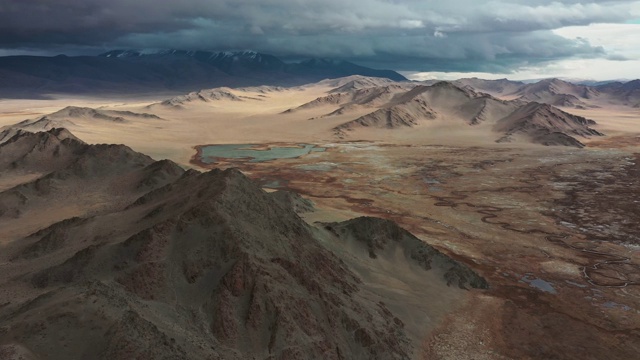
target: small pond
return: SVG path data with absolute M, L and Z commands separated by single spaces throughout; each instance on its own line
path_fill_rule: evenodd
M 553 284 L 542 279 L 536 278 L 530 274 L 526 274 L 519 280 L 528 284 L 532 287 L 545 292 L 556 294 L 557 292 L 553 286 Z

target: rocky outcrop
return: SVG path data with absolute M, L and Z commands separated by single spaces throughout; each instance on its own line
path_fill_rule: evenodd
M 231 89 L 227 88 L 216 88 L 212 89 L 209 89 L 192 92 L 188 94 L 175 97 L 165 100 L 159 103 L 154 104 L 147 106 L 150 108 L 160 105 L 161 106 L 177 109 L 182 109 L 187 105 L 193 103 L 208 103 L 222 100 L 235 101 L 243 101 L 243 98 L 231 92 Z

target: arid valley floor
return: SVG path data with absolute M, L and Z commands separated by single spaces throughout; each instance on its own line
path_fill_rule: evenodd
M 477 95 L 491 89 L 471 89 L 449 83 L 420 85 L 423 98 L 413 97 L 416 84 L 351 77 L 291 88 L 261 87 L 236 89 L 222 88 L 175 97 L 117 99 L 56 97 L 46 100 L 1 100 L 0 142 L 6 142 L 22 130 L 37 132 L 63 127 L 88 144 L 123 144 L 156 160 L 168 159 L 187 169 L 201 170 L 237 168 L 267 191 L 291 190 L 314 204 L 299 215 L 323 237 L 339 236 L 340 226 L 330 224 L 364 216 L 393 220 L 421 240 L 480 274 L 488 282 L 488 289 L 460 290 L 432 281 L 391 253 L 381 257 L 375 266 L 328 240 L 326 245 L 362 279 L 372 294 L 366 298 L 382 301 L 403 322 L 413 349 L 408 357 L 422 359 L 634 359 L 640 354 L 640 147 L 640 108 L 601 100 L 557 104 L 561 109 L 540 103 L 540 108 L 528 109 L 526 103 L 510 103 L 507 94 Z M 26 261 L 15 261 L 15 242 L 60 221 L 74 217 L 105 216 L 116 225 L 127 221 L 107 212 L 123 206 L 133 195 L 119 198 L 96 184 L 94 193 L 85 188 L 58 198 L 44 196 L 15 216 L 0 215 L 0 244 L 7 249 L 0 258 L 1 283 L 0 308 L 15 306 L 15 292 L 25 301 L 37 293 L 15 284 L 15 277 L 29 272 Z M 566 117 L 575 115 L 582 128 L 569 128 L 575 139 L 547 133 L 526 133 L 532 128 L 509 115 L 513 110 L 539 112 L 541 119 L 558 119 L 560 125 L 569 123 Z M 268 151 L 277 148 L 298 149 L 306 145 L 312 150 L 300 156 L 259 161 L 253 158 L 207 155 L 216 145 L 237 145 L 235 150 Z M 45 172 L 28 170 L 0 173 L 0 193 L 35 180 Z M 473 107 L 478 98 L 485 101 L 481 118 Z M 514 120 L 504 126 L 492 120 L 497 117 Z M 54 254 L 46 258 L 52 264 L 65 261 Z M 366 99 L 353 95 L 368 89 L 381 89 L 366 94 Z M 89 192 L 94 207 L 85 206 Z M 13 352 L 30 352 L 16 345 Z M 195 195 L 202 188 L 192 184 Z M 138 189 L 134 200 L 145 193 Z M 387 113 L 370 116 L 381 109 Z M 89 181 L 80 187 L 93 187 Z

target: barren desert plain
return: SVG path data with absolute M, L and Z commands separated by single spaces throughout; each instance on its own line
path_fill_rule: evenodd
M 269 193 L 288 189 L 313 203 L 298 213 L 328 249 L 363 282 L 363 297 L 383 302 L 403 325 L 410 347 L 405 357 L 417 359 L 635 359 L 640 349 L 640 108 L 598 97 L 553 106 L 527 100 L 459 83 L 420 84 L 354 76 L 293 87 L 220 88 L 176 96 L 114 98 L 55 96 L 49 99 L 0 99 L 0 149 L 25 131 L 34 132 L 62 128 L 88 144 L 123 144 L 156 160 L 169 159 L 183 168 L 201 171 L 237 168 Z M 19 214 L 1 213 L 0 222 L 0 310 L 5 323 L 16 322 L 19 306 L 38 306 L 31 299 L 44 294 L 54 285 L 32 287 L 20 278 L 66 260 L 60 251 L 34 256 L 16 256 L 22 249 L 18 241 L 32 241 L 34 234 L 66 219 L 104 217 L 116 228 L 127 221 L 116 212 L 128 205 L 132 195 L 118 192 L 90 179 L 79 183 L 74 191 L 61 192 L 56 196 L 37 191 L 18 204 Z M 392 220 L 424 242 L 485 278 L 487 285 L 462 288 L 431 279 L 437 275 L 418 270 L 393 251 L 383 256 L 357 256 L 357 249 L 328 239 L 339 238 L 341 227 L 334 224 L 363 216 Z M 0 177 L 0 191 L 6 194 L 45 175 L 49 170 L 26 168 L 22 171 L 4 170 Z M 44 342 L 15 335 L 15 343 L 2 336 L 5 353 L 35 359 L 45 353 Z M 172 328 L 159 326 L 160 331 L 193 347 L 196 342 L 173 335 Z M 112 187 L 129 179 L 114 173 Z M 193 196 L 208 196 L 198 186 L 192 185 Z M 153 297 L 140 296 L 149 302 L 141 313 L 154 307 Z M 3 333 L 34 331 L 16 326 Z M 79 335 L 69 334 L 61 343 Z M 189 318 L 174 320 L 188 324 Z M 57 192 L 55 181 L 49 191 Z

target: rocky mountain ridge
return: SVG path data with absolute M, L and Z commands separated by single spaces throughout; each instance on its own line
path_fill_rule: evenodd
M 581 147 L 585 146 L 574 137 L 602 136 L 603 134 L 591 128 L 596 123 L 579 116 L 574 116 L 545 103 L 544 104 L 519 98 L 515 100 L 502 100 L 486 93 L 476 91 L 469 86 L 460 87 L 450 82 L 439 82 L 432 85 L 416 85 L 403 83 L 378 86 L 378 84 L 362 81 L 358 87 L 338 87 L 329 91 L 327 95 L 284 112 L 291 113 L 326 107 L 332 109 L 321 118 L 362 112 L 368 108 L 372 111 L 334 127 L 332 131 L 337 137 L 344 138 L 361 128 L 376 128 L 393 129 L 418 126 L 436 120 L 458 123 L 462 126 L 475 126 L 481 124 L 493 124 L 492 130 L 500 136 L 495 140 L 499 142 L 514 141 L 514 134 L 531 142 L 549 146 L 554 145 Z M 552 81 L 538 86 L 548 85 L 556 89 L 560 86 Z M 583 91 L 591 93 L 589 89 L 583 86 Z M 543 118 L 545 121 L 534 120 Z
M 332 251 L 326 244 L 342 248 L 345 233 L 379 252 L 392 244 L 406 255 L 406 263 L 421 267 L 430 286 L 441 290 L 426 294 L 425 301 L 443 291 L 464 296 L 465 289 L 486 288 L 489 284 L 469 267 L 450 258 L 385 219 L 361 218 L 332 225 L 334 229 L 346 229 L 337 235 L 325 229 L 317 229 L 304 222 L 295 211 L 313 211 L 313 205 L 298 197 L 280 192 L 268 194 L 237 170 L 186 171 L 170 161 L 155 161 L 122 145 L 88 145 L 63 129 L 52 129 L 42 133 L 18 132 L 0 146 L 0 205 L 0 225 L 3 229 L 2 275 L 0 301 L 0 355 L 10 358 L 36 359 L 46 355 L 50 359 L 86 358 L 107 359 L 153 358 L 158 359 L 243 359 L 247 358 L 326 359 L 410 359 L 418 342 L 406 334 L 403 321 L 389 309 L 369 279 L 360 278 L 349 258 Z M 27 171 L 37 176 L 8 188 L 2 187 Z M 370 259 L 370 250 L 355 256 Z M 40 223 L 31 223 L 34 217 L 41 217 Z

